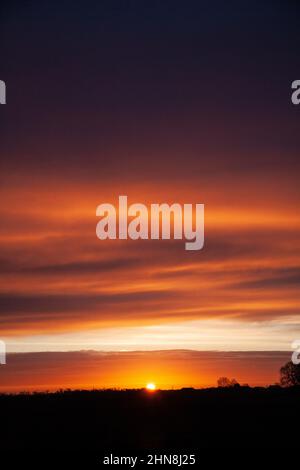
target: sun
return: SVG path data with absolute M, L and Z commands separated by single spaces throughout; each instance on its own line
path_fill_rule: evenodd
M 156 385 L 153 383 L 149 383 L 146 385 L 146 389 L 149 391 L 153 391 L 156 390 Z

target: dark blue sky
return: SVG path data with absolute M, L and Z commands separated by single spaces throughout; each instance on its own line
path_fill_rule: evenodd
M 300 8 L 298 2 L 288 1 L 204 1 L 200 2 L 164 1 L 141 2 L 137 1 L 58 2 L 42 1 L 4 2 L 1 15 L 1 79 L 6 80 L 8 105 L 1 111 L 2 145 L 7 158 L 5 166 L 16 165 L 34 169 L 40 164 L 45 146 L 52 153 L 51 162 L 42 161 L 42 170 L 54 164 L 59 172 L 64 163 L 81 172 L 82 161 L 103 167 L 107 165 L 111 155 L 120 162 L 125 158 L 132 170 L 143 153 L 143 165 L 147 167 L 147 161 L 167 150 L 176 159 L 177 151 L 185 152 L 189 161 L 205 169 L 211 160 L 221 163 L 223 153 L 219 147 L 226 150 L 228 164 L 247 166 L 258 165 L 281 164 L 281 151 L 286 151 L 285 164 L 298 165 L 296 125 L 299 121 L 299 110 L 292 107 L 290 101 L 290 83 L 299 76 L 300 62 Z M 257 161 L 258 150 L 266 156 Z M 198 154 L 211 156 L 203 161 Z M 236 156 L 236 152 L 244 155 L 243 160 Z

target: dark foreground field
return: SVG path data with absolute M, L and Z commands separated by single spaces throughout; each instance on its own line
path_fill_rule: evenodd
M 127 450 L 145 451 L 151 449 L 161 450 L 170 449 L 182 450 L 211 448 L 215 449 L 254 448 L 292 448 L 298 445 L 299 435 L 293 433 L 293 427 L 300 414 L 300 388 L 283 389 L 279 388 L 255 389 L 241 387 L 229 389 L 190 390 L 172 391 L 158 391 L 151 393 L 142 390 L 136 391 L 76 391 L 51 394 L 19 395 L 0 395 L 0 450 L 42 450 L 85 451 L 91 453 Z

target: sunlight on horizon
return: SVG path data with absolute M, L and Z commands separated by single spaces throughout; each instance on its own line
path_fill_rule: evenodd
M 149 391 L 155 391 L 156 389 L 156 385 L 153 383 L 149 383 L 146 385 L 146 389 Z

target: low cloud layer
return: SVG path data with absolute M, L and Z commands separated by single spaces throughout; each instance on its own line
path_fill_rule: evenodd
M 235 377 L 241 384 L 258 385 L 263 386 L 277 382 L 279 378 L 279 368 L 290 359 L 289 353 L 279 352 L 224 352 L 174 351 L 168 351 L 113 353 L 104 353 L 92 351 L 14 354 L 8 354 L 7 365 L 0 367 L 0 392 L 13 392 L 27 390 L 55 390 L 61 388 L 105 388 L 109 387 L 128 388 L 140 388 L 153 381 L 159 388 L 170 388 L 215 386 L 218 378 L 222 376 Z

